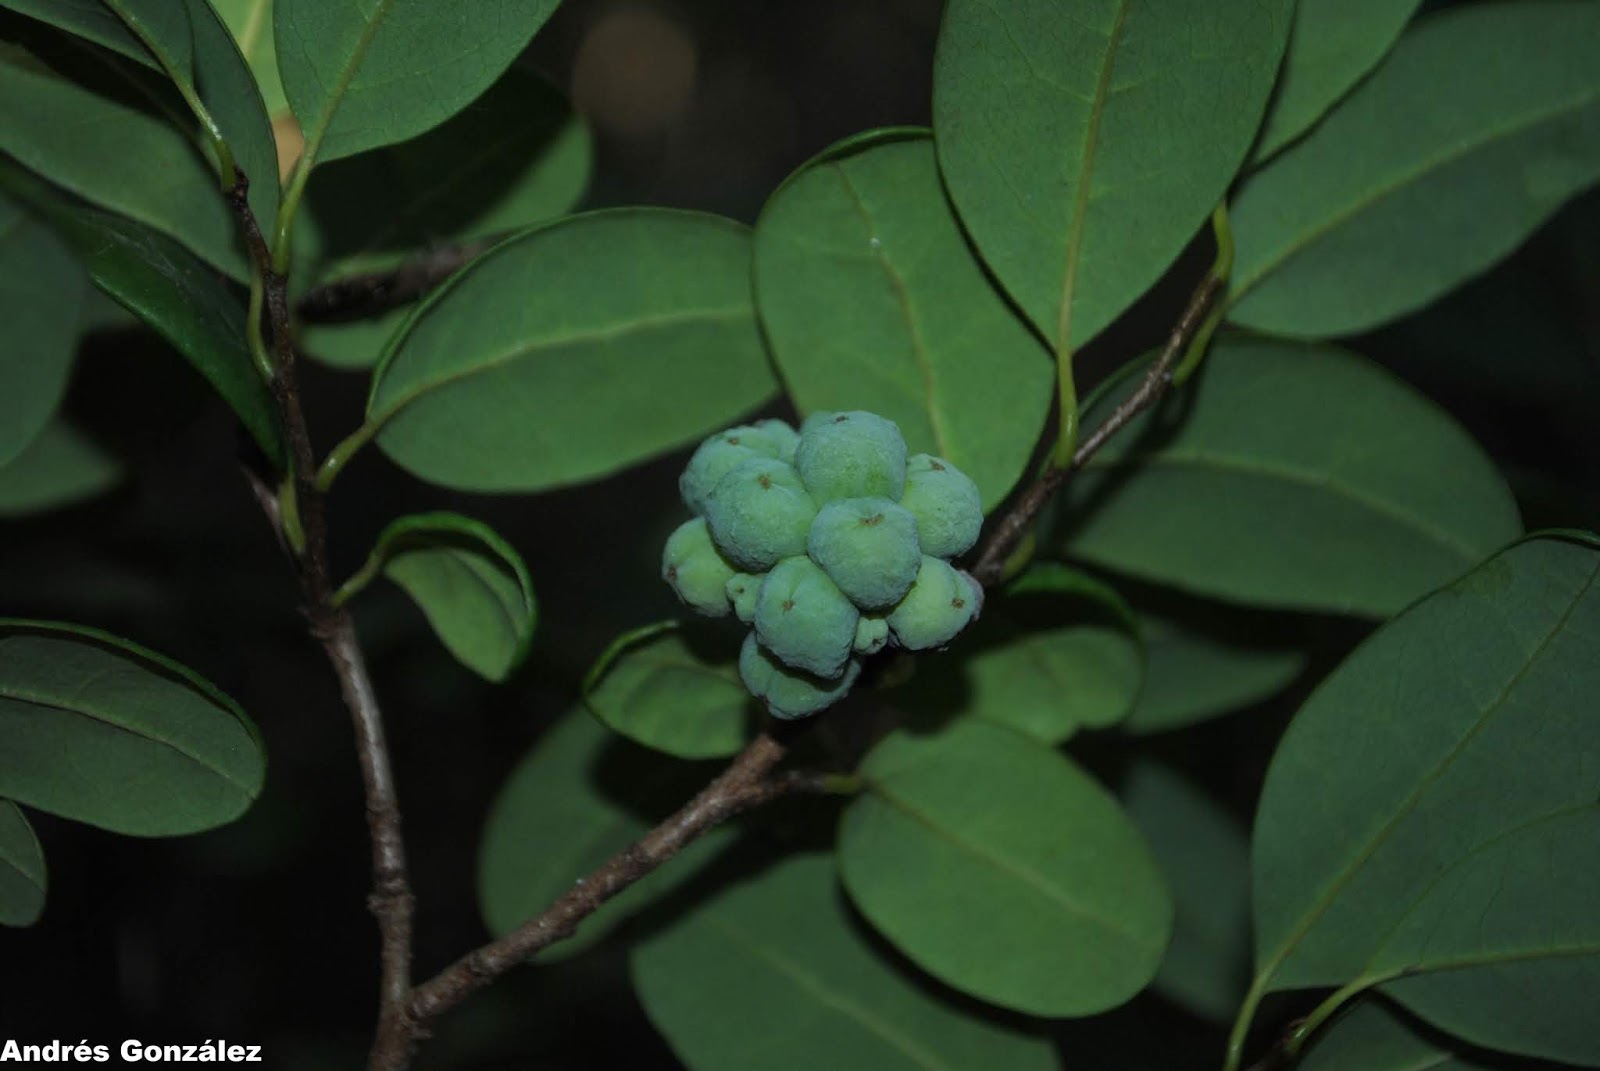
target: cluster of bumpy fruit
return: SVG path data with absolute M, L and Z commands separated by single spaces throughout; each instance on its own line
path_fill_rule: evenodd
M 709 617 L 733 613 L 752 628 L 740 652 L 739 667 L 744 684 L 780 719 L 810 715 L 845 697 L 861 671 L 861 659 L 892 643 L 913 651 L 943 646 L 974 618 L 981 606 L 982 588 L 948 561 L 975 545 L 982 523 L 981 495 L 972 480 L 946 461 L 924 454 L 910 456 L 897 425 L 869 412 L 815 413 L 798 432 L 778 419 L 730 429 L 704 441 L 679 480 L 684 503 L 697 515 L 670 535 L 663 556 L 663 576 L 686 604 Z

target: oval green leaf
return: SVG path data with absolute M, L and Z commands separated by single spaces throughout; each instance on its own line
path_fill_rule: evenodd
M 1600 64 L 1593 62 L 1600 35 L 1600 5 L 1529 0 L 1517 3 L 1472 5 L 1425 18 L 1404 35 L 1386 62 L 1300 142 L 1245 182 L 1230 210 L 1237 251 L 1229 318 L 1240 325 L 1297 337 L 1326 337 L 1363 331 L 1415 310 L 1491 266 L 1517 246 L 1565 201 L 1600 178 Z
M 1028 463 L 1049 408 L 1053 377 L 1049 355 L 994 288 L 964 237 L 943 192 L 931 140 L 924 134 L 890 130 L 877 140 L 852 139 L 849 149 L 830 151 L 792 176 L 767 204 L 756 226 L 754 264 L 758 311 L 788 391 L 801 411 L 866 409 L 896 421 L 912 450 L 948 459 L 979 484 L 986 510 L 1004 498 Z
M 529 574 L 518 552 L 486 524 L 454 513 L 436 512 L 402 517 L 385 527 L 362 570 L 339 591 L 342 600 L 357 591 L 379 572 L 404 590 L 418 605 L 443 644 L 459 662 L 490 681 L 503 681 L 524 661 L 531 645 L 537 617 L 537 605 Z
M 46 225 L 5 195 L 0 194 L 0 352 L 5 356 L 0 362 L 0 470 L 24 451 L 52 419 L 67 387 L 88 287 L 84 271 L 71 252 Z
M 1385 56 L 1418 6 L 1421 0 L 1298 0 L 1290 40 L 1283 59 L 1274 96 L 1252 157 L 1256 161 L 1265 160 L 1305 132 Z
M 839 867 L 852 900 L 878 931 L 919 966 L 954 988 L 1003 1007 L 1041 1016 L 1092 1016 L 1127 1001 L 1154 978 L 1173 927 L 1173 905 L 1155 861 L 1137 829 L 1105 790 L 1063 755 L 1020 733 L 977 719 L 959 719 L 932 737 L 898 732 L 874 747 L 860 769 L 867 788 L 844 812 L 838 842 Z
M 1152 988 L 1202 1018 L 1226 1024 L 1237 1010 L 1250 981 L 1249 848 L 1242 824 L 1205 794 L 1167 767 L 1146 759 L 1135 763 L 1121 795 L 1129 816 L 1145 836 L 1172 889 L 1175 905 L 1174 934 Z
M 286 96 L 305 133 L 307 158 L 325 162 L 411 138 L 439 124 L 475 99 L 503 73 L 556 8 L 558 0 L 481 0 L 466 8 L 424 0 L 277 0 L 273 14 L 277 60 Z
M 97 495 L 115 485 L 122 476 L 121 466 L 113 458 L 75 428 L 63 421 L 57 420 L 47 425 L 17 457 L 0 467 L 0 518 L 14 519 L 72 505 Z
M 1065 549 L 1092 562 L 1203 595 L 1267 606 L 1385 616 L 1468 569 L 1521 533 L 1516 503 L 1490 459 L 1446 413 L 1372 362 L 1330 348 L 1246 339 L 1218 340 L 1196 384 L 1161 410 L 1143 416 L 1099 452 L 1070 490 Z
M 235 703 L 191 671 L 145 649 L 90 628 L 0 618 L 0 795 L 41 810 L 129 835 L 162 836 L 193 833 L 227 823 L 241 815 L 261 792 L 266 759 L 258 733 Z
M 635 988 L 649 1018 L 691 1071 L 811 1071 L 821 1064 L 831 1071 L 1046 1071 L 1057 1067 L 1049 1037 L 977 1015 L 873 949 L 839 893 L 833 864 L 826 855 L 798 855 L 778 862 L 749 879 L 724 888 L 633 950 L 631 963 Z
M 619 637 L 598 659 L 584 682 L 584 699 L 591 712 L 613 730 L 649 748 L 687 759 L 727 757 L 738 752 L 750 738 L 762 712 L 738 676 L 738 642 L 725 632 L 702 624 L 667 621 L 642 628 Z
M 272 0 L 210 0 L 213 6 L 226 25 L 255 78 L 268 114 L 273 117 L 286 110 L 288 105 L 277 63 L 274 32 Z
M 1290 25 L 1290 0 L 1095 0 L 1066 7 L 1058 0 L 949 0 L 934 62 L 934 125 L 942 171 L 958 213 L 985 261 L 1043 336 L 1064 350 L 1078 349 L 1130 306 L 1170 265 L 1220 201 L 1251 144 L 1270 93 Z
M 1411 1022 L 1379 1000 L 1364 999 L 1319 1031 L 1296 1065 L 1299 1071 L 1496 1071 L 1508 1071 L 1506 1064 L 1480 1053 L 1473 1055 L 1453 1049 L 1439 1035 L 1425 1035 Z M 1517 1062 L 1517 1071 L 1560 1071 L 1556 1065 Z
M 416 476 L 461 490 L 530 492 L 594 478 L 702 437 L 762 404 L 775 388 L 754 316 L 749 285 L 749 231 L 717 216 L 661 209 L 622 209 L 576 216 L 511 238 L 458 273 L 417 311 L 375 372 L 363 436 L 375 434 L 383 451 Z
M 1422 1018 L 1477 1045 L 1590 1066 L 1600 1064 L 1600 918 L 1593 909 L 1600 870 L 1600 808 L 1593 757 L 1600 752 L 1600 726 L 1592 704 L 1600 683 L 1600 538 L 1547 536 L 1519 542 L 1378 630 L 1321 685 L 1294 719 L 1269 768 L 1253 839 L 1257 991 L 1310 986 L 1378 986 Z
M 19 927 L 33 925 L 42 912 L 46 898 L 47 886 L 46 865 L 42 850 L 32 829 L 20 809 L 7 800 L 0 800 L 0 925 Z

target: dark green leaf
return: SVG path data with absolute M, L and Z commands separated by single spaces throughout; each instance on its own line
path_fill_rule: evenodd
M 987 510 L 1004 498 L 1027 464 L 1049 408 L 1053 375 L 1048 354 L 995 290 L 967 243 L 942 191 L 931 140 L 924 134 L 889 130 L 877 142 L 852 139 L 850 150 L 829 152 L 790 178 L 764 209 L 755 233 L 755 274 L 758 310 L 788 390 L 801 411 L 866 409 L 896 421 L 912 450 L 948 459 L 978 483 Z
M 0 6 L 49 24 L 114 51 L 154 70 L 160 70 L 160 63 L 106 0 L 0 0 Z M 190 35 L 188 7 L 184 4 L 167 4 L 164 12 L 157 12 L 169 37 L 185 40 L 181 61 L 192 71 L 192 39 Z
M 363 582 L 378 570 L 408 593 L 423 611 L 440 640 L 461 663 L 491 681 L 504 681 L 525 659 L 531 644 L 538 612 L 531 580 L 518 552 L 485 524 L 454 513 L 436 512 L 402 517 L 385 527 L 358 579 Z
M 16 518 L 70 505 L 99 494 L 113 486 L 121 477 L 120 467 L 115 460 L 70 425 L 58 420 L 47 425 L 23 452 L 0 468 L 0 518 Z
M 425 0 L 276 0 L 274 15 L 277 60 L 287 98 L 305 133 L 307 156 L 325 162 L 411 138 L 441 123 L 476 98 L 501 75 L 555 9 L 557 0 L 481 0 L 467 8 Z
M 1134 708 L 1123 726 L 1126 731 L 1139 734 L 1169 731 L 1232 712 L 1270 697 L 1289 685 L 1304 670 L 1308 656 L 1300 649 L 1265 644 L 1201 626 L 1200 622 L 1144 613 L 1139 618 L 1147 659 L 1144 684 Z
M 1256 161 L 1265 159 L 1304 133 L 1386 55 L 1421 0 L 1298 0 L 1289 45 L 1283 60 L 1274 97 L 1253 155 Z
M 878 930 L 920 967 L 958 989 L 1004 1007 L 1044 1016 L 1089 1016 L 1127 1001 L 1154 978 L 1171 932 L 1174 907 L 1149 849 L 1133 824 L 1101 786 L 1062 755 L 1025 736 L 985 721 L 961 718 L 929 738 L 898 731 L 873 748 L 860 769 L 868 787 L 844 814 L 838 841 L 839 867 L 853 901 Z
M 668 621 L 642 628 L 618 638 L 596 662 L 584 684 L 585 701 L 593 714 L 613 730 L 645 746 L 681 758 L 714 758 L 735 755 L 746 743 L 761 712 L 739 677 L 737 640 L 709 627 Z
M 1404 36 L 1387 61 L 1307 137 L 1247 180 L 1233 205 L 1232 224 L 1237 243 L 1230 320 L 1253 328 L 1302 337 L 1352 334 L 1413 311 L 1492 265 L 1518 245 L 1566 200 L 1600 178 L 1600 64 L 1593 62 L 1600 37 L 1600 4 L 1527 0 L 1516 3 L 1470 5 L 1426 18 Z
M 1164 272 L 1221 199 L 1253 139 L 1268 99 L 1290 24 L 1290 0 L 1095 0 L 1066 7 L 1057 0 L 949 0 L 935 60 L 934 115 L 940 162 L 951 196 L 980 253 L 1045 338 L 1074 350 L 1099 333 Z
M 0 800 L 0 925 L 21 927 L 33 924 L 42 912 L 46 897 L 47 879 L 45 859 L 33 830 L 20 810 L 9 801 Z
M 272 0 L 211 0 L 212 5 L 226 24 L 256 80 L 268 115 L 277 115 L 288 107 L 278 67 L 275 47 Z
M 594 478 L 694 440 L 758 407 L 774 391 L 749 294 L 749 239 L 747 230 L 719 217 L 660 209 L 625 209 L 576 216 L 514 237 L 473 262 L 425 302 L 374 373 L 365 429 L 398 464 L 425 479 L 463 490 L 533 491 Z
M 1516 505 L 1489 458 L 1445 413 L 1371 362 L 1334 349 L 1248 339 L 1220 339 L 1196 383 L 1164 408 L 1139 419 L 1093 458 L 1085 475 L 1071 486 L 1066 550 L 1095 563 L 1204 595 L 1262 605 L 1386 616 L 1465 571 L 1521 532 Z
M 266 760 L 259 735 L 236 704 L 194 673 L 146 649 L 89 628 L 0 619 L 0 795 L 32 807 L 114 831 L 137 835 L 178 835 L 212 828 L 237 818 L 260 793 Z
M 0 354 L 5 355 L 0 362 L 0 470 L 19 455 L 51 420 L 66 390 L 88 286 L 82 267 L 50 229 L 5 195 L 0 194 Z
M 1600 539 L 1554 535 L 1521 541 L 1378 630 L 1328 678 L 1297 715 L 1270 766 L 1258 814 L 1253 850 L 1258 991 L 1313 986 L 1378 986 L 1423 1018 L 1475 1044 L 1593 1067 L 1600 1063 L 1600 931 L 1600 805 L 1594 772 L 1600 734 L 1593 701 L 1600 687 Z
M 1250 981 L 1249 856 L 1245 830 L 1232 815 L 1167 767 L 1144 759 L 1133 766 L 1122 795 L 1128 814 L 1146 838 L 1173 891 L 1176 912 L 1172 940 L 1153 985 L 1158 992 L 1200 1016 L 1226 1024 L 1235 1013 Z
M 1318 1032 L 1297 1065 L 1299 1071 L 1489 1071 L 1498 1065 L 1451 1049 L 1443 1038 L 1425 1035 L 1381 1001 L 1369 999 L 1362 1001 Z M 1535 1065 L 1517 1064 L 1519 1071 L 1558 1070 L 1552 1065 Z
M 801 854 L 779 862 L 756 876 L 721 891 L 636 948 L 631 961 L 635 987 L 648 1016 L 692 1071 L 809 1071 L 823 1065 L 831 1071 L 1043 1071 L 1056 1067 L 1049 1038 L 976 1015 L 874 950 L 839 895 L 833 865 L 827 856 Z
M 620 740 L 581 710 L 572 710 L 538 740 L 501 789 L 486 824 L 479 853 L 479 905 L 488 928 L 497 935 L 509 932 L 553 903 L 579 879 L 650 830 L 653 821 L 689 799 L 706 778 L 700 768 L 665 762 Z M 734 830 L 724 826 L 618 896 L 581 924 L 576 936 L 550 947 L 538 957 L 541 963 L 565 958 L 587 948 L 637 911 L 692 877 L 734 838 Z

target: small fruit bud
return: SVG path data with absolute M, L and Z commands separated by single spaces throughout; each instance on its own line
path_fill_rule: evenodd
M 947 461 L 923 453 L 908 458 L 906 488 L 899 504 L 916 517 L 922 552 L 934 557 L 953 558 L 971 549 L 977 542 L 983 522 L 981 493 L 973 481 Z
M 909 592 L 887 617 L 888 623 L 897 643 L 910 650 L 922 650 L 944 646 L 975 617 L 982 604 L 982 589 L 970 575 L 956 569 L 943 559 L 924 555 L 918 575 Z
M 804 553 L 806 537 L 817 510 L 792 466 L 776 459 L 760 458 L 740 463 L 720 480 L 706 501 L 706 516 L 714 541 L 727 558 L 745 571 L 762 573 L 781 559 Z
M 681 524 L 669 537 L 663 550 L 662 575 L 683 602 L 702 614 L 713 617 L 726 615 L 729 611 L 727 586 L 734 575 L 734 569 L 717 550 L 712 541 L 706 522 L 698 517 Z
M 896 424 L 872 413 L 856 411 L 833 414 L 823 421 L 814 417 L 807 421 L 796 450 L 795 465 L 807 489 L 819 504 L 836 499 L 875 496 L 897 501 L 905 490 L 906 445 Z
M 884 498 L 856 498 L 831 501 L 820 509 L 808 533 L 807 552 L 853 603 L 864 610 L 880 610 L 894 605 L 906 594 L 917 574 L 921 561 L 916 520 L 909 511 Z
M 786 665 L 824 678 L 835 678 L 843 672 L 854 642 L 860 612 L 815 563 L 803 555 L 786 559 L 773 568 L 760 587 L 753 624 L 762 644 Z
M 843 698 L 849 692 L 860 672 L 860 663 L 852 659 L 837 680 L 823 680 L 787 667 L 762 647 L 753 633 L 746 636 L 739 658 L 739 671 L 746 688 L 755 696 L 765 702 L 770 713 L 781 719 L 792 720 L 813 714 Z

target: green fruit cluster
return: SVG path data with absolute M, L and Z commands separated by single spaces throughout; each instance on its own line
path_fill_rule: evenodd
M 805 717 L 845 697 L 860 672 L 862 659 L 890 645 L 916 651 L 945 645 L 977 615 L 982 603 L 982 587 L 948 561 L 975 546 L 984 517 L 977 485 L 947 461 L 924 454 L 910 456 L 897 425 L 881 416 L 858 411 L 813 414 L 798 431 L 778 419 L 732 428 L 709 438 L 695 451 L 678 484 L 685 504 L 695 515 L 670 535 L 663 554 L 662 574 L 685 604 L 708 617 L 729 615 L 750 626 L 738 663 L 744 684 L 779 718 Z

